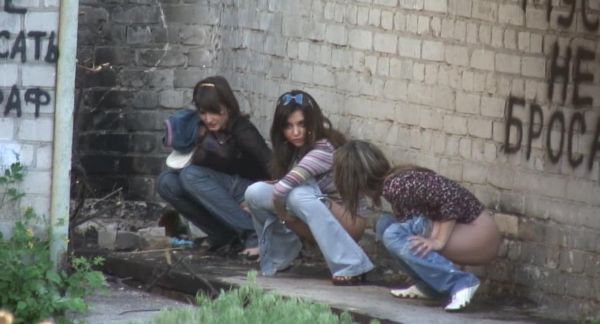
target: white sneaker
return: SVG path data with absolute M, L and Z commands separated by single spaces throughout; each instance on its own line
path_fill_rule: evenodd
M 469 304 L 471 300 L 478 288 L 480 284 L 479 283 L 474 286 L 462 289 L 453 294 L 451 302 L 444 309 L 449 312 L 458 311 L 462 310 Z
M 405 298 L 426 299 L 431 299 L 431 298 L 420 290 L 418 288 L 415 284 L 411 286 L 403 289 L 394 289 L 390 290 L 390 292 L 393 296 L 401 298 Z

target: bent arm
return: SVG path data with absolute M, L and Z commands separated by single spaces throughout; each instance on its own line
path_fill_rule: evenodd
M 456 220 L 450 220 L 446 221 L 434 221 L 432 231 L 429 238 L 436 242 L 434 249 L 440 251 L 438 250 L 443 250 L 447 243 L 456 223 Z

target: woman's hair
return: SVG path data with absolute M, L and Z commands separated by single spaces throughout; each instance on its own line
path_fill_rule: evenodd
M 242 115 L 237 101 L 229 84 L 225 78 L 221 76 L 211 76 L 199 81 L 194 88 L 192 100 L 198 112 L 202 113 L 204 112 L 220 114 L 222 105 L 227 110 L 228 114 L 227 120 L 224 126 L 225 130 L 230 130 L 232 126 Z M 196 143 L 196 150 L 193 157 L 193 162 L 202 161 L 205 157 L 205 153 L 202 144 L 209 131 L 204 127 L 198 127 Z
M 328 140 L 336 147 L 345 143 L 345 137 L 339 132 L 333 129 L 329 120 L 323 114 L 319 106 L 312 96 L 305 92 L 300 90 L 292 90 L 281 95 L 277 101 L 275 113 L 270 131 L 270 135 L 273 151 L 272 159 L 270 164 L 271 174 L 275 179 L 281 178 L 289 171 L 294 158 L 300 158 L 314 147 L 314 143 L 319 140 L 324 138 Z M 305 133 L 306 138 L 303 147 L 297 148 L 287 141 L 284 135 L 284 131 L 287 126 L 289 117 L 296 111 L 302 111 L 304 119 Z
M 372 198 L 375 204 L 379 205 L 384 181 L 391 169 L 390 164 L 381 150 L 369 142 L 357 140 L 352 140 L 337 149 L 334 155 L 334 182 L 345 206 L 351 213 L 357 210 L 359 201 L 361 195 L 366 194 Z
M 415 170 L 433 172 L 431 170 L 413 165 L 403 165 L 395 167 L 391 166 L 383 152 L 376 146 L 366 141 L 354 140 L 348 142 L 336 150 L 334 157 L 334 181 L 340 195 L 344 204 L 349 211 L 353 211 L 357 210 L 359 200 L 362 195 L 366 195 L 372 198 L 375 205 L 380 205 L 384 182 L 388 178 L 410 170 Z
M 239 105 L 227 80 L 221 76 L 211 76 L 199 81 L 194 88 L 193 95 L 193 102 L 199 112 L 205 112 L 217 114 L 221 114 L 221 106 L 224 106 L 228 113 L 228 119 L 225 127 L 228 130 L 241 115 Z

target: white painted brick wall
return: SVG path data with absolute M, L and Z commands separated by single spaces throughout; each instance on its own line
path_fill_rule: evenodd
M 15 64 L 0 63 L 0 69 L 2 72 L 0 76 L 0 87 L 5 87 L 9 88 L 13 85 L 18 83 L 19 78 L 18 75 L 19 69 L 19 65 Z M 8 96 L 10 89 L 5 89 L 5 97 L 9 97 Z
M 0 141 L 8 140 L 12 140 L 14 138 L 15 128 L 15 124 L 13 119 L 11 118 L 0 118 Z
M 388 34 L 376 33 L 373 40 L 374 50 L 378 52 L 382 52 L 386 53 L 395 54 L 398 40 L 396 36 L 392 34 Z
M 49 212 L 53 130 L 54 116 L 56 63 L 45 63 L 50 33 L 55 32 L 54 46 L 57 46 L 58 36 L 58 0 L 26 0 L 15 2 L 16 6 L 27 9 L 27 14 L 10 14 L 0 10 L 0 30 L 7 30 L 11 35 L 7 41 L 4 37 L 0 42 L 0 52 L 10 52 L 17 34 L 21 31 L 25 32 L 36 31 L 46 32 L 47 36 L 42 38 L 40 44 L 41 55 L 39 60 L 35 59 L 35 42 L 29 36 L 26 41 L 26 61 L 21 63 L 20 54 L 13 58 L 4 58 L 0 60 L 0 91 L 4 100 L 0 100 L 0 112 L 4 111 L 11 88 L 15 85 L 19 90 L 19 100 L 21 104 L 22 116 L 18 118 L 16 109 L 11 110 L 9 115 L 0 117 L 0 169 L 7 167 L 16 160 L 15 154 L 19 155 L 18 160 L 27 167 L 27 172 L 21 188 L 26 194 L 25 201 L 35 208 L 36 213 L 47 216 Z M 49 103 L 39 108 L 40 117 L 35 118 L 35 104 L 26 101 L 25 91 L 38 87 L 47 92 L 50 97 Z M 17 210 L 10 211 L 2 210 L 0 217 L 9 221 L 19 216 Z
M 22 141 L 30 141 L 47 142 L 51 142 L 53 137 L 53 119 L 39 118 L 34 120 L 26 119 L 20 119 L 17 132 L 17 140 Z

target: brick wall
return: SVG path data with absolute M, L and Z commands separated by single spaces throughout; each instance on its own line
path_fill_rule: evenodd
M 19 206 L 7 204 L 0 210 L 0 230 L 6 234 L 16 219 L 20 218 L 20 207 L 31 206 L 40 215 L 49 216 L 53 128 L 55 80 L 57 55 L 58 1 L 53 0 L 7 1 L 0 10 L 0 170 L 3 170 L 18 160 L 27 167 L 26 177 L 20 188 L 26 195 Z
M 116 184 L 127 187 L 131 198 L 151 198 L 154 178 L 161 168 L 165 154 L 159 141 L 162 118 L 167 114 L 191 101 L 190 89 L 200 78 L 216 73 L 225 75 L 234 87 L 242 107 L 266 135 L 277 95 L 297 87 L 311 92 L 337 127 L 351 137 L 368 139 L 381 146 L 395 163 L 411 162 L 431 168 L 468 186 L 487 206 L 502 212 L 496 217 L 505 237 L 498 262 L 492 267 L 476 270 L 499 290 L 522 294 L 568 317 L 600 316 L 600 109 L 598 20 L 600 6 L 597 1 L 503 0 L 362 0 L 348 1 L 288 0 L 200 1 L 125 1 L 99 4 L 94 1 L 82 1 L 83 15 L 80 24 L 80 57 L 89 59 L 87 65 L 110 62 L 114 69 L 87 76 L 82 107 L 80 147 L 82 158 L 100 190 L 109 191 Z

